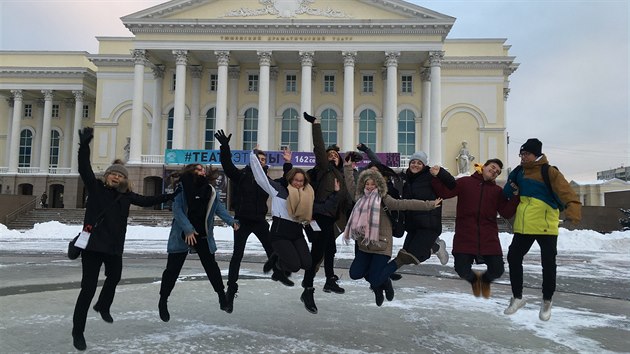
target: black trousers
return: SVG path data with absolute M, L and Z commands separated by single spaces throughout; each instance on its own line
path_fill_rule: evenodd
M 312 267 L 311 255 L 306 241 L 303 234 L 303 228 L 302 224 L 276 217 L 274 217 L 270 232 L 270 238 L 274 252 L 278 257 L 278 265 L 282 271 L 296 272 L 301 269 L 308 270 Z
M 478 256 L 471 254 L 454 253 L 454 266 L 455 270 L 460 277 L 461 278 L 466 280 L 471 283 L 476 279 L 476 277 L 472 270 L 472 264 Z M 486 282 L 490 282 L 502 276 L 504 272 L 504 263 L 502 255 L 483 255 L 484 262 L 487 266 L 487 269 L 481 278 Z
M 103 312 L 109 312 L 114 298 L 116 287 L 121 278 L 122 268 L 122 255 L 114 255 L 98 252 L 84 250 L 81 252 L 82 272 L 81 289 L 75 305 L 73 317 L 73 334 L 82 334 L 85 330 L 86 320 L 90 305 L 97 288 L 101 265 L 105 264 L 105 280 L 98 299 L 97 304 Z
M 556 272 L 557 266 L 556 262 L 557 248 L 557 236 L 543 235 L 527 235 L 515 233 L 511 244 L 509 248 L 507 259 L 509 264 L 509 273 L 513 296 L 517 298 L 521 298 L 523 289 L 523 258 L 528 253 L 535 240 L 540 247 L 543 278 L 542 286 L 543 300 L 551 300 L 556 288 Z
M 336 238 L 335 221 L 333 218 L 319 215 L 315 215 L 315 219 L 320 227 L 321 231 L 313 233 L 312 239 L 311 258 L 313 267 L 305 271 L 304 279 L 302 283 L 303 287 L 312 287 L 314 278 L 319 265 L 323 261 L 325 256 L 328 259 L 324 262 L 326 279 L 334 276 L 334 256 L 336 252 L 336 246 L 335 242 Z
M 210 253 L 208 243 L 206 238 L 198 238 L 197 243 L 194 247 L 196 250 L 203 267 L 210 282 L 214 290 L 218 294 L 224 292 L 224 286 L 219 267 L 215 259 L 215 255 Z M 188 254 L 188 252 L 180 253 L 169 253 L 166 268 L 163 273 L 160 291 L 160 297 L 169 297 L 174 287 Z
M 255 235 L 261 243 L 268 257 L 270 257 L 273 251 L 269 235 L 269 225 L 266 220 L 263 219 L 259 221 L 253 221 L 245 220 L 240 222 L 239 229 L 234 232 L 233 254 L 230 261 L 228 277 L 228 287 L 233 287 L 237 288 L 237 283 L 239 275 L 240 267 L 247 241 L 251 233 Z
M 440 235 L 441 234 L 435 231 L 427 229 L 418 229 L 416 230 L 408 231 L 403 246 L 404 249 L 412 254 L 421 262 L 423 262 L 431 257 L 433 246 Z

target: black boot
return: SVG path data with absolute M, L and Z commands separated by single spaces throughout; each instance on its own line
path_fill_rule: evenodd
M 294 282 L 289 279 L 286 275 L 284 271 L 276 269 L 274 269 L 274 272 L 271 276 L 272 280 L 281 282 L 284 285 L 290 287 L 294 286 Z
M 108 323 L 113 323 L 113 319 L 109 311 L 110 310 L 103 310 L 97 301 L 97 304 L 94 305 L 93 309 L 100 314 L 103 320 Z
M 392 301 L 394 298 L 395 293 L 394 290 L 391 279 L 388 279 L 383 286 L 385 294 L 385 296 L 388 301 Z
M 85 339 L 83 334 L 82 333 L 78 334 L 72 334 L 73 340 L 73 345 L 77 350 L 81 351 L 85 351 L 87 347 Z
M 276 253 L 273 253 L 268 259 L 263 266 L 263 272 L 266 274 L 270 272 L 275 265 L 277 261 L 278 257 Z
M 315 304 L 314 299 L 314 288 L 312 287 L 307 287 L 309 288 L 305 288 L 300 298 L 300 299 L 304 304 L 305 307 L 310 313 L 317 314 L 318 310 Z
M 393 273 L 390 275 L 390 279 L 394 281 L 397 281 L 401 279 L 402 277 L 403 276 L 399 273 Z
M 231 313 L 229 312 L 228 311 L 228 307 L 227 303 L 228 303 L 225 291 L 221 290 L 218 294 L 220 309 L 226 312 Z
M 232 313 L 233 311 L 233 306 L 234 300 L 237 295 L 236 294 L 238 290 L 239 289 L 235 286 L 228 286 L 228 289 L 226 293 L 227 303 L 227 307 L 226 312 L 228 313 Z
M 167 297 L 160 297 L 158 305 L 160 319 L 165 322 L 168 322 L 170 319 L 170 315 L 168 310 L 167 301 Z
M 376 305 L 380 307 L 383 304 L 384 300 L 383 288 L 382 287 L 374 288 L 371 287 L 371 288 L 375 295 L 375 299 Z
M 345 293 L 345 289 L 341 288 L 337 283 L 338 277 L 334 276 L 327 279 L 325 284 L 323 288 L 323 291 L 328 293 L 333 292 L 338 294 L 342 294 Z

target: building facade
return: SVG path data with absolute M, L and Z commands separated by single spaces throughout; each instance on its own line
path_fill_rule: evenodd
M 48 192 L 51 206 L 81 207 L 84 195 L 76 170 L 77 129 L 87 125 L 95 127 L 92 157 L 95 172 L 103 172 L 116 157 L 127 161 L 135 190 L 149 195 L 162 189 L 164 149 L 218 149 L 213 133 L 220 128 L 233 135 L 231 148 L 245 151 L 257 145 L 264 150 L 278 150 L 287 146 L 296 151 L 312 151 L 311 126 L 301 118 L 304 111 L 320 117 L 326 144 L 338 144 L 343 151 L 353 150 L 360 141 L 378 152 L 399 152 L 403 161 L 418 149 L 428 153 L 430 164 L 440 164 L 457 174 L 456 158 L 464 140 L 476 163 L 496 156 L 509 165 L 507 153 L 507 104 L 510 76 L 518 67 L 503 39 L 452 39 L 446 38 L 456 19 L 401 0 L 240 0 L 174 0 L 121 18 L 133 37 L 100 37 L 98 54 L 79 52 L 0 52 L 0 96 L 0 145 L 7 149 L 0 156 L 0 181 L 2 193 L 33 194 Z

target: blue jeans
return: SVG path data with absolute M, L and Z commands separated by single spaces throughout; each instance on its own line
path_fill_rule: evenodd
M 390 275 L 396 271 L 397 267 L 395 262 L 390 260 L 391 257 L 381 254 L 368 253 L 362 251 L 355 246 L 355 258 L 352 263 L 349 270 L 349 274 L 352 279 L 358 279 L 365 278 L 370 284 L 372 289 L 376 289 L 384 284 L 389 279 Z

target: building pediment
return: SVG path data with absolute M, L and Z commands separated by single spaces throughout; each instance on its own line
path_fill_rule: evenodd
M 252 28 L 260 34 L 317 34 L 326 33 L 367 34 L 440 34 L 445 38 L 456 19 L 401 0 L 246 0 L 174 0 L 121 18 L 126 27 L 135 34 L 146 33 L 215 33 L 251 33 Z

